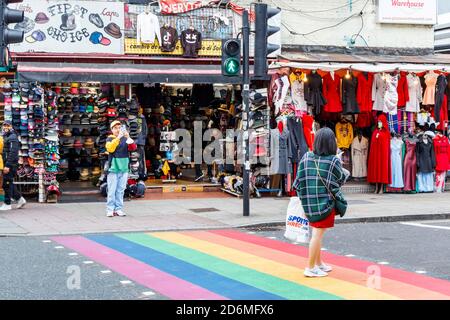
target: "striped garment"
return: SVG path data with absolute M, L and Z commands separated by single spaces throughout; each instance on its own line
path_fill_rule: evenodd
M 335 201 L 328 191 L 321 179 L 319 178 L 315 162 L 316 162 L 320 172 L 320 175 L 338 202 L 339 208 L 346 207 L 347 203 L 343 196 L 340 188 L 344 183 L 347 177 L 342 167 L 340 159 L 336 156 L 317 156 L 312 152 L 307 152 L 300 161 L 298 173 L 293 185 L 301 202 L 306 215 L 311 222 L 316 222 L 325 219 L 336 205 Z M 345 214 L 345 210 L 337 210 L 342 217 Z

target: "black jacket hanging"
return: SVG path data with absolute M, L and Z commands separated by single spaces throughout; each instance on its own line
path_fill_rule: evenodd
M 308 101 L 307 101 L 309 105 L 312 105 L 314 112 L 315 115 L 319 115 L 321 113 L 322 109 L 322 108 L 327 102 L 324 96 L 323 95 L 323 91 L 322 78 L 317 72 L 308 76 L 309 84 L 309 96 Z
M 447 88 L 447 80 L 445 76 L 443 75 L 439 75 L 437 79 L 435 95 L 435 102 L 434 113 L 436 122 L 440 122 L 440 113 L 441 107 L 445 107 L 447 106 L 442 106 L 444 100 L 444 96 Z
M 358 81 L 356 77 L 352 76 L 348 79 L 344 77 L 343 80 L 343 91 L 342 95 L 343 111 L 344 114 L 355 114 L 360 113 L 360 110 L 358 105 L 356 96 Z
M 419 141 L 416 148 L 417 168 L 419 173 L 430 173 L 434 172 L 434 169 L 436 165 L 435 154 L 432 140 L 427 138 L 429 143 L 424 143 L 423 140 Z
M 161 46 L 161 51 L 164 52 L 170 52 L 174 51 L 175 48 L 178 40 L 178 33 L 176 29 L 170 26 L 167 27 L 163 26 L 160 30 L 162 43 Z
M 201 45 L 202 37 L 201 33 L 194 29 L 190 29 L 182 31 L 181 36 L 181 43 L 184 50 L 183 58 L 184 57 L 190 58 L 194 58 L 198 57 L 198 52 L 201 48 Z
M 298 119 L 289 118 L 287 121 L 287 124 L 289 132 L 289 145 L 291 149 L 292 161 L 294 163 L 298 163 L 306 152 L 308 151 L 308 147 L 304 136 L 302 124 L 300 120 Z

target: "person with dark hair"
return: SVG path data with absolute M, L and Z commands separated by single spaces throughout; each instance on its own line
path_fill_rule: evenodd
M 0 207 L 0 211 L 7 211 L 12 209 L 11 202 L 13 199 L 17 201 L 17 209 L 21 208 L 26 204 L 26 200 L 21 195 L 13 181 L 17 171 L 19 156 L 20 143 L 10 121 L 4 121 L 2 129 L 4 144 L 3 152 L 2 156 L 4 161 L 3 172 L 3 188 L 5 195 L 4 200 L 4 204 Z
M 313 146 L 313 152 L 309 152 L 304 155 L 300 161 L 298 173 L 293 185 L 302 203 L 302 206 L 312 228 L 312 237 L 309 246 L 309 265 L 304 271 L 305 277 L 324 277 L 332 270 L 331 266 L 324 264 L 321 258 L 321 253 L 322 239 L 326 229 L 333 227 L 336 213 L 343 217 L 346 211 L 347 203 L 341 191 L 341 186 L 345 183 L 350 173 L 342 167 L 341 159 L 336 155 L 337 151 L 337 143 L 335 135 L 330 128 L 321 128 L 316 134 Z

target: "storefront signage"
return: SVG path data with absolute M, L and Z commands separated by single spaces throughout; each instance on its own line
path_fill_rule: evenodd
M 379 0 L 378 9 L 378 23 L 414 24 L 433 25 L 437 23 L 437 9 L 436 0 Z
M 176 0 L 159 0 L 159 4 L 161 9 L 161 13 L 168 14 L 176 14 L 183 13 L 197 9 L 198 9 L 207 5 L 211 1 L 196 1 Z
M 221 2 L 220 0 L 216 1 L 206 0 L 201 1 L 199 0 L 190 1 L 192 0 L 159 0 L 159 4 L 162 14 L 177 14 L 184 13 L 214 4 L 220 4 Z M 226 6 L 238 14 L 242 15 L 245 8 L 235 4 L 229 1 Z M 251 11 L 249 15 L 252 22 L 254 19 L 254 15 Z
M 125 41 L 125 54 L 152 55 L 183 55 L 183 49 L 179 40 L 173 52 L 165 52 L 161 51 L 160 47 L 156 39 L 153 44 L 138 43 L 136 39 L 127 38 Z M 212 57 L 217 57 L 221 56 L 221 40 L 202 40 L 202 47 L 199 52 L 199 56 Z
M 10 7 L 25 11 L 25 20 L 21 23 L 15 25 L 14 29 L 23 30 L 25 34 L 23 43 L 11 45 L 11 50 L 18 52 L 47 52 L 70 53 L 104 53 L 123 54 L 124 3 L 116 2 L 90 1 L 62 1 L 50 0 L 46 1 L 32 0 L 26 0 L 23 2 Z

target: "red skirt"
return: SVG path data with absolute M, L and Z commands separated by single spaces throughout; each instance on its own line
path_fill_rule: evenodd
M 334 227 L 335 217 L 336 212 L 334 208 L 333 208 L 330 214 L 323 220 L 316 222 L 310 222 L 310 226 L 316 228 L 330 228 Z

